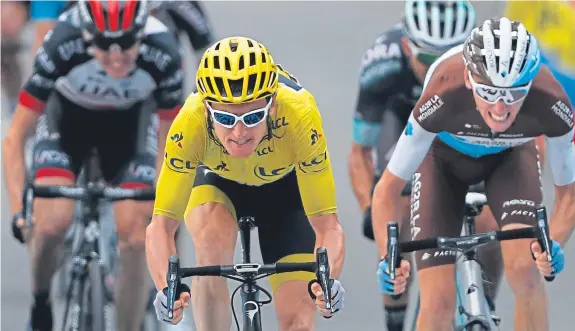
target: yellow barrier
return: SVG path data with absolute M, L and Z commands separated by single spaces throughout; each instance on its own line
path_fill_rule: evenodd
M 558 61 L 557 65 L 559 69 L 575 74 L 575 1 L 509 1 L 506 7 L 505 16 L 511 19 L 521 21 L 527 28 L 537 39 L 540 45 L 553 59 Z

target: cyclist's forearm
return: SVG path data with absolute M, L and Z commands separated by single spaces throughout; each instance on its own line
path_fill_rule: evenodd
M 349 156 L 349 162 L 348 167 L 354 193 L 360 205 L 361 210 L 364 211 L 371 203 L 371 190 L 373 183 L 374 174 L 373 163 L 370 149 L 364 147 L 354 143 Z
M 327 214 L 310 217 L 310 223 L 311 223 L 316 235 L 316 244 L 315 248 L 320 247 L 325 247 L 327 251 L 331 270 L 331 277 L 337 279 L 341 273 L 344 261 L 345 253 L 345 244 L 343 228 L 341 227 L 336 214 Z
M 22 210 L 22 198 L 23 188 L 26 178 L 26 169 L 24 159 L 24 140 L 14 136 L 9 133 L 3 140 L 2 148 L 3 170 L 9 197 L 11 211 L 13 214 Z
M 168 217 L 159 215 L 153 215 L 152 220 L 146 231 L 146 256 L 149 270 L 152 278 L 157 289 L 160 290 L 167 286 L 166 276 L 168 269 L 168 261 L 170 256 L 177 254 L 174 236 L 179 222 Z
M 569 239 L 575 227 L 575 208 L 573 207 L 575 204 L 575 183 L 573 183 L 563 187 L 556 187 L 555 202 L 550 223 L 550 235 L 552 239 L 558 241 L 563 247 Z
M 396 177 L 386 170 L 377 184 L 374 191 L 372 207 L 372 217 L 374 234 L 379 250 L 380 257 L 384 257 L 387 253 L 387 225 L 389 221 L 395 221 L 399 223 L 402 218 L 401 197 L 401 192 L 406 182 Z

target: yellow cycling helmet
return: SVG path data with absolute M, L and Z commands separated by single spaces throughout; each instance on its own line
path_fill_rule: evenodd
M 237 36 L 226 38 L 217 42 L 207 49 L 201 59 L 196 77 L 196 86 L 199 93 L 204 100 L 209 102 L 238 104 L 258 100 L 270 96 L 278 90 L 278 69 L 272 57 L 264 45 L 250 38 Z

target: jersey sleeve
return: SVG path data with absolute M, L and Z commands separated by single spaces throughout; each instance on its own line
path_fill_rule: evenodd
M 574 113 L 573 108 L 566 96 L 562 95 L 559 100 L 553 99 L 554 102 L 551 107 L 552 114 L 545 116 L 547 123 L 546 137 L 548 158 L 555 186 L 564 186 L 575 182 L 575 156 L 574 131 Z
M 389 97 L 396 93 L 397 80 L 402 69 L 401 54 L 397 43 L 389 44 L 377 44 L 367 50 L 362 59 L 359 78 L 359 92 L 356 104 L 353 123 L 353 136 L 354 142 L 364 146 L 375 146 L 380 132 L 384 111 L 385 113 Z
M 194 50 L 198 51 L 208 47 L 214 42 L 213 37 L 208 20 L 200 4 L 196 1 L 174 1 L 165 7 L 167 12 L 173 20 L 178 30 L 185 32 Z
M 294 140 L 292 146 L 292 153 L 295 157 L 298 182 L 301 197 L 305 211 L 308 216 L 313 216 L 336 213 L 336 195 L 334 178 L 330 162 L 326 139 L 323 131 L 321 118 L 315 102 L 313 102 L 313 109 L 310 109 L 302 118 L 294 133 Z
M 55 27 L 46 34 L 42 45 L 38 50 L 36 54 L 32 71 L 29 77 L 19 95 L 19 103 L 32 111 L 43 112 L 45 104 L 53 89 L 54 84 L 59 77 L 66 75 L 71 68 L 69 61 L 64 61 L 60 55 L 59 50 L 60 45 L 68 41 L 71 27 L 66 22 L 58 22 Z
M 154 214 L 166 216 L 176 220 L 183 220 L 186 208 L 194 182 L 197 167 L 202 158 L 205 142 L 205 135 L 201 134 L 205 132 L 204 121 L 200 118 L 203 114 L 191 113 L 185 104 L 182 109 L 175 118 L 170 128 L 166 142 L 164 160 L 157 183 L 155 204 L 154 207 Z
M 415 172 L 425 157 L 436 135 L 440 130 L 442 126 L 441 120 L 439 116 L 444 110 L 444 102 L 441 96 L 435 91 L 433 77 L 425 84 L 422 94 L 410 116 L 403 132 L 398 141 L 387 167 L 390 172 L 396 176 L 408 181 Z
M 173 46 L 176 51 L 169 52 L 170 60 L 163 71 L 159 68 L 157 88 L 154 94 L 156 100 L 160 119 L 165 120 L 171 120 L 175 118 L 179 111 L 183 103 L 184 93 L 184 73 L 182 67 L 182 57 L 174 40 Z M 164 35 L 173 39 L 175 38 L 167 32 Z

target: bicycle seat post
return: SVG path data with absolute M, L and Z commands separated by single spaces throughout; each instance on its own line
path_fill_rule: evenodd
M 251 258 L 250 247 L 251 243 L 250 232 L 255 226 L 255 221 L 253 217 L 241 217 L 238 222 L 238 224 L 240 231 L 241 244 L 242 248 L 243 263 L 251 263 Z

